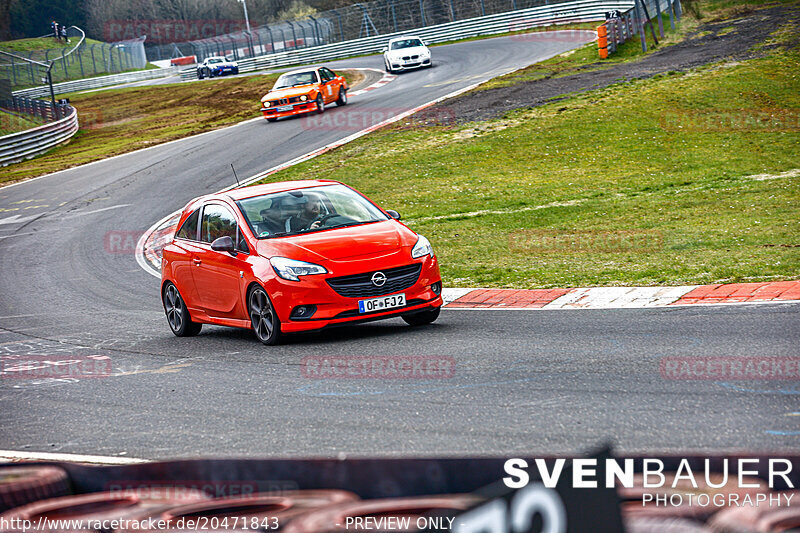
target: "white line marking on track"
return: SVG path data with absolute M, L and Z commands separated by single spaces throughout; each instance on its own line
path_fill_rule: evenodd
M 98 213 L 106 211 L 126 207 L 128 207 L 132 204 L 119 204 L 117 205 L 111 206 L 90 211 L 78 212 L 67 215 L 62 218 L 70 218 L 92 214 Z
M 112 465 L 121 465 L 143 463 L 150 461 L 143 459 L 114 456 L 82 455 L 78 454 L 35 452 L 25 452 L 10 450 L 0 450 L 0 460 L 5 459 L 13 461 L 19 460 L 34 461 L 50 461 L 67 462 L 90 463 Z

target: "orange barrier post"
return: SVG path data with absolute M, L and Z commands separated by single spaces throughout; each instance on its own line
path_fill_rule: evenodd
M 608 58 L 607 35 L 607 29 L 604 23 L 603 25 L 598 26 L 597 30 L 598 38 L 598 42 L 599 54 L 602 59 Z

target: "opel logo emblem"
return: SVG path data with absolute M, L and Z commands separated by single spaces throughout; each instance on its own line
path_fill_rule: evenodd
M 381 287 L 385 284 L 387 280 L 386 275 L 382 272 L 378 271 L 373 274 L 371 278 L 372 283 L 377 287 Z

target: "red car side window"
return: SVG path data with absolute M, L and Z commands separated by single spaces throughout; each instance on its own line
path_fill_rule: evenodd
M 199 215 L 200 210 L 197 209 L 187 218 L 179 230 L 176 234 L 176 237 L 191 240 L 197 240 L 197 234 Z
M 235 243 L 237 238 L 237 224 L 236 219 L 228 209 L 220 205 L 214 204 L 209 204 L 204 207 L 201 233 L 201 241 L 210 243 L 219 238 L 225 236 L 229 236 Z

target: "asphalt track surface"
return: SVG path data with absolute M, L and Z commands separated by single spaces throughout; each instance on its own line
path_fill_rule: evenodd
M 0 449 L 160 458 L 198 456 L 337 456 L 553 453 L 579 452 L 608 441 L 624 452 L 796 451 L 799 443 L 797 381 L 733 382 L 670 380 L 661 376 L 659 363 L 665 356 L 798 356 L 798 304 L 615 310 L 501 311 L 446 310 L 432 327 L 409 328 L 399 319 L 296 336 L 280 347 L 262 347 L 249 331 L 207 326 L 197 338 L 177 339 L 169 332 L 159 300 L 158 280 L 144 272 L 133 259 L 133 245 L 109 248 L 110 237 L 135 241 L 140 232 L 193 197 L 231 184 L 230 161 L 244 178 L 353 133 L 352 128 L 309 127 L 310 121 L 296 119 L 270 124 L 260 120 L 0 189 L 0 356 L 4 365 L 35 356 L 58 362 L 91 355 L 110 358 L 112 370 L 108 377 L 93 379 L 14 378 L 4 369 L 0 383 Z M 330 108 L 323 117 L 349 112 L 355 125 L 407 109 L 485 79 L 574 47 L 576 43 L 506 37 L 434 48 L 435 68 L 401 75 L 390 84 L 355 98 L 344 109 Z M 303 357 L 324 355 L 375 356 L 448 356 L 455 362 L 454 376 L 443 379 L 307 379 L 301 371 Z M 333 67 L 381 67 L 379 56 L 332 63 Z

